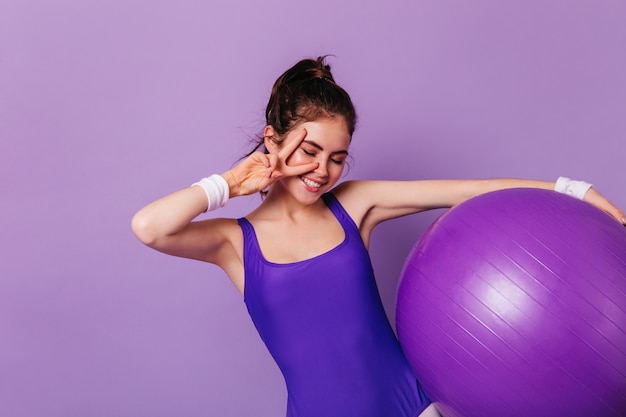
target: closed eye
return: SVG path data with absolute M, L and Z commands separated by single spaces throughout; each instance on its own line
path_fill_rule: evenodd
M 345 162 L 345 158 L 335 159 L 337 158 L 330 158 L 329 160 L 333 163 L 337 165 L 343 165 Z M 312 157 L 314 157 L 318 154 L 314 151 L 311 151 L 304 148 L 301 148 L 302 152 L 306 155 Z M 348 153 L 346 152 L 339 152 L 340 155 L 344 155 Z

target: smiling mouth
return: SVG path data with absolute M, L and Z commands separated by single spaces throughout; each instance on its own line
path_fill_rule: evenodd
M 304 184 L 311 188 L 313 188 L 317 189 L 323 186 L 325 184 L 317 182 L 304 177 L 300 177 Z

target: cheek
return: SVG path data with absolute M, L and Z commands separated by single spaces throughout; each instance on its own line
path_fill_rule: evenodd
M 297 151 L 290 155 L 286 160 L 287 165 L 300 165 L 308 163 L 312 161 L 312 158 L 308 157 L 301 152 L 302 151 L 297 150 Z
M 340 177 L 343 173 L 343 171 L 345 167 L 345 163 L 341 165 L 338 165 L 331 162 L 330 164 L 329 162 L 329 172 L 332 172 L 332 175 L 336 177 Z

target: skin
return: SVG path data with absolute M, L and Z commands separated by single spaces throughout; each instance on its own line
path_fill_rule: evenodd
M 402 181 L 348 181 L 337 185 L 342 175 L 351 139 L 343 117 L 334 117 L 298 124 L 283 138 L 278 138 L 271 125 L 264 129 L 265 144 L 270 154 L 255 152 L 234 168 L 222 174 L 229 186 L 230 198 L 254 194 L 269 187 L 268 195 L 257 208 L 245 217 L 253 224 L 264 258 L 275 263 L 288 263 L 308 259 L 326 252 L 343 242 L 344 234 L 341 226 L 320 198 L 323 193 L 331 190 L 358 226 L 364 243 L 368 247 L 372 229 L 383 221 L 436 208 L 448 208 L 483 193 L 508 188 L 526 187 L 554 189 L 554 182 L 516 179 Z M 203 188 L 193 186 L 173 193 L 147 205 L 133 216 L 132 228 L 137 237 L 145 244 L 157 250 L 171 255 L 200 260 L 218 265 L 224 270 L 240 293 L 244 293 L 243 237 L 236 219 L 217 218 L 199 221 L 192 220 L 207 210 L 207 198 Z M 591 187 L 583 199 L 605 211 L 625 225 L 624 213 Z M 439 416 L 435 406 L 431 404 L 420 417 Z
M 256 152 L 222 175 L 228 183 L 231 198 L 257 193 L 269 187 L 268 195 L 259 206 L 246 217 L 254 226 L 262 252 L 267 259 L 276 263 L 287 263 L 307 259 L 326 252 L 339 244 L 344 237 L 342 228 L 320 198 L 323 192 L 332 191 L 358 226 L 364 242 L 368 246 L 371 233 L 375 226 L 387 220 L 435 208 L 448 208 L 480 194 L 501 189 L 523 187 L 554 189 L 554 182 L 516 179 L 399 181 L 348 181 L 336 186 L 342 174 L 351 139 L 344 120 L 340 116 L 301 123 L 288 132 L 282 142 L 276 140 L 277 136 L 271 126 L 266 127 L 264 133 L 268 154 Z M 199 221 L 192 220 L 207 209 L 207 199 L 203 189 L 194 186 L 180 190 L 147 205 L 133 216 L 132 228 L 137 237 L 145 244 L 157 250 L 171 255 L 200 260 L 218 265 L 224 270 L 241 294 L 244 290 L 243 255 L 243 240 L 241 230 L 235 219 L 218 218 Z M 624 213 L 591 187 L 583 199 L 603 210 L 625 225 Z

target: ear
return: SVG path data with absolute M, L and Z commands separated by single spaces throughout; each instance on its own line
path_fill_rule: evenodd
M 271 153 L 275 153 L 278 151 L 278 147 L 279 143 L 276 140 L 276 133 L 273 127 L 268 124 L 264 129 L 263 133 L 264 141 L 265 148 Z

